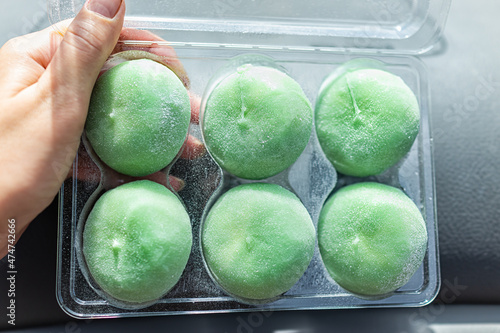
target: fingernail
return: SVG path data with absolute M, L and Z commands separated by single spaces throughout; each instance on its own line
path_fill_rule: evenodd
M 121 5 L 122 0 L 89 0 L 86 5 L 87 9 L 98 14 L 108 18 L 113 18 L 117 13 Z

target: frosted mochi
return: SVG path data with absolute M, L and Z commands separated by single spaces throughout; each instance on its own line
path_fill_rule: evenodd
M 188 261 L 192 244 L 192 234 L 189 216 L 178 198 L 165 187 L 151 181 L 143 180 L 125 184 L 104 193 L 95 204 L 86 221 L 83 234 L 83 252 L 90 274 L 102 290 L 118 300 L 134 303 L 141 303 L 156 300 L 166 293 L 177 283 Z
M 361 177 L 379 174 L 393 165 L 403 158 L 410 149 L 419 131 L 420 113 L 416 97 L 411 90 L 400 77 L 378 69 L 359 69 L 342 75 L 334 80 L 321 90 L 315 109 L 316 117 L 315 121 L 318 139 L 325 154 L 336 169 L 343 174 Z
M 116 171 L 131 176 L 143 176 L 154 173 L 165 167 L 175 158 L 182 146 L 187 135 L 190 118 L 190 101 L 187 91 L 180 80 L 168 67 L 149 59 L 138 59 L 124 62 L 110 69 L 99 78 L 95 84 L 90 103 L 85 130 L 88 139 L 94 150 L 101 160 Z
M 395 290 L 407 283 L 421 264 L 425 255 L 427 243 L 427 233 L 425 224 L 419 209 L 401 190 L 386 185 L 375 183 L 358 183 L 341 189 L 328 199 L 321 212 L 318 224 L 318 241 L 322 259 L 330 275 L 343 288 L 357 294 L 366 295 L 383 295 Z
M 207 264 L 217 282 L 229 293 L 240 298 L 252 300 L 261 300 L 270 299 L 284 293 L 294 285 L 305 272 L 313 256 L 315 245 L 315 229 L 306 209 L 294 194 L 277 185 L 262 183 L 252 183 L 233 188 L 220 197 L 211 209 L 204 223 L 202 233 L 202 250 Z
M 283 171 L 296 161 L 308 143 L 312 131 L 313 113 L 310 103 L 298 83 L 282 72 L 273 68 L 248 64 L 238 67 L 237 71 L 224 78 L 209 95 L 203 115 L 203 131 L 207 149 L 222 168 L 239 177 L 249 179 L 264 179 Z

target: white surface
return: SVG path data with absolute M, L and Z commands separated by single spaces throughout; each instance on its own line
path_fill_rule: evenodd
M 11 38 L 22 35 L 45 28 L 49 25 L 48 20 L 46 0 L 2 0 L 2 10 L 0 14 L 0 45 L 2 45 Z
M 500 324 L 435 324 L 429 326 L 433 333 L 492 333 L 500 333 Z

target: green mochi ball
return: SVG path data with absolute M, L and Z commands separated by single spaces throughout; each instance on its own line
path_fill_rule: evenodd
M 103 74 L 97 81 L 93 90 L 85 129 L 87 137 L 95 152 L 101 160 L 113 169 L 121 173 L 132 176 L 144 176 L 158 171 L 167 166 L 176 156 L 184 143 L 188 130 L 190 118 L 190 101 L 187 91 L 178 77 L 167 67 L 150 59 L 138 59 L 124 62 L 112 68 Z
M 125 184 L 106 192 L 98 199 L 89 215 L 84 227 L 82 250 L 90 274 L 102 290 L 118 300 L 133 303 L 142 303 L 156 300 L 169 291 L 178 281 L 188 261 L 192 244 L 192 236 L 190 219 L 180 200 L 164 186 L 148 180 L 143 180 Z
M 289 290 L 305 272 L 313 256 L 316 240 L 315 229 L 307 210 L 294 194 L 277 185 L 262 183 L 253 183 L 238 186 L 230 190 L 220 197 L 211 209 L 204 223 L 202 233 L 202 247 L 206 262 L 214 277 L 227 292 L 240 298 L 252 300 L 264 300 L 273 298 Z
M 362 177 L 379 174 L 398 162 L 408 153 L 419 131 L 420 121 L 420 112 L 416 97 L 412 91 L 399 76 L 377 69 L 359 69 L 344 74 L 334 80 L 321 90 L 316 106 L 315 116 L 317 135 L 322 148 L 325 154 L 337 171 L 347 175 Z
M 406 284 L 422 263 L 427 248 L 427 233 L 425 223 L 419 209 L 401 190 L 382 184 L 368 182 L 347 186 L 336 192 L 325 204 L 320 215 L 318 225 L 318 239 L 321 256 L 327 270 L 333 279 L 344 289 L 360 295 L 383 295 L 393 291 Z
M 273 68 L 246 64 L 238 67 L 237 71 L 224 78 L 209 95 L 203 115 L 203 127 L 204 137 L 208 150 L 222 168 L 239 177 L 247 179 L 262 179 L 270 177 L 284 170 L 294 163 L 305 148 L 309 140 L 313 124 L 313 112 L 310 103 L 298 83 L 282 72 Z

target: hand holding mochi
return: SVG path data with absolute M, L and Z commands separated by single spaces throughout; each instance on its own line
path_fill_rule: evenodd
M 162 185 L 146 180 L 141 180 L 125 184 L 104 193 L 95 204 L 86 221 L 83 234 L 83 252 L 90 274 L 102 290 L 118 300 L 134 303 L 143 303 L 158 299 L 171 289 L 178 281 L 186 265 L 191 251 L 192 237 L 190 219 L 181 202 L 175 195 Z
M 318 239 L 321 256 L 330 275 L 343 288 L 359 295 L 383 295 L 393 291 L 406 284 L 421 264 L 425 255 L 427 243 L 427 233 L 425 223 L 418 208 L 401 190 L 386 185 L 375 183 L 359 183 L 339 189 L 325 204 L 320 215 L 318 225 Z
M 92 95 L 85 129 L 87 137 L 94 150 L 101 160 L 116 171 L 131 176 L 145 176 L 160 170 L 168 165 L 175 158 L 182 146 L 187 135 L 191 113 L 191 108 L 188 93 L 181 81 L 168 67 L 149 59 L 138 59 L 124 62 L 110 69 L 97 80 Z
M 237 71 L 224 78 L 209 95 L 203 115 L 203 131 L 207 149 L 222 168 L 239 177 L 247 179 L 264 179 L 277 174 L 293 164 L 305 148 L 311 135 L 313 117 L 311 105 L 298 83 L 282 72 L 273 68 L 247 64 L 238 67 Z
M 318 138 L 324 153 L 336 169 L 343 174 L 361 177 L 379 174 L 398 162 L 410 149 L 419 131 L 420 113 L 416 97 L 408 86 L 399 77 L 387 72 L 376 69 L 359 69 L 354 71 L 349 71 L 334 80 L 321 90 L 316 107 L 316 126 Z
M 294 194 L 277 185 L 264 183 L 250 183 L 233 188 L 220 197 L 211 209 L 204 222 L 202 233 L 202 246 L 205 260 L 215 279 L 227 292 L 237 297 L 250 300 L 261 300 L 270 299 L 284 293 L 294 285 L 305 272 L 313 256 L 315 245 L 315 229 L 306 209 Z

